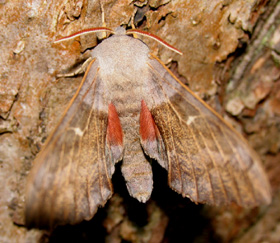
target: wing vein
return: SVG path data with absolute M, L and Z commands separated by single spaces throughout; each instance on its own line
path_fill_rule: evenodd
M 163 81 L 172 89 L 182 97 L 185 101 L 189 103 L 186 97 L 175 87 L 166 79 L 161 76 L 157 71 L 158 70 L 154 69 L 152 65 L 148 64 L 152 71 L 159 77 L 157 78 Z M 202 113 L 201 110 L 194 107 L 197 112 L 199 112 L 200 115 L 204 121 L 206 125 L 209 129 L 211 134 L 211 136 L 214 142 L 222 156 L 224 161 L 225 161 L 224 155 L 218 143 L 218 142 L 213 134 L 212 130 L 209 126 L 205 117 Z M 228 196 L 225 187 L 224 182 L 222 178 L 221 173 L 215 161 L 211 155 L 210 155 L 211 153 L 209 148 L 206 144 L 204 139 L 204 143 L 206 146 L 208 151 L 212 161 L 215 167 L 218 172 L 220 181 L 223 189 L 223 192 L 227 200 L 228 200 Z M 179 120 L 179 121 L 184 123 L 187 127 L 188 126 L 186 122 L 183 120 L 181 118 L 177 113 L 175 110 L 176 117 L 177 116 Z M 167 100 L 169 101 L 169 99 L 164 90 L 161 84 L 160 86 Z M 195 180 L 196 186 L 196 191 L 197 189 L 197 181 L 195 176 L 193 173 L 193 176 Z M 211 184 L 212 192 L 213 194 L 213 187 L 211 182 L 210 185 Z M 200 132 L 202 138 L 204 137 L 202 133 Z M 209 176 L 209 180 L 211 180 L 210 175 Z M 173 110 L 174 110 L 173 106 L 172 109 Z M 192 165 L 193 167 L 193 162 Z M 208 174 L 208 169 L 207 172 Z
M 252 195 L 255 202 L 255 203 L 257 202 L 253 188 L 251 180 L 249 179 L 247 173 L 244 173 L 243 167 L 240 165 L 243 164 L 244 166 L 244 162 L 243 160 L 240 156 L 238 151 L 237 151 L 235 147 L 230 140 L 229 138 L 228 141 L 232 149 L 233 150 L 238 162 L 239 166 L 240 169 L 241 167 L 241 170 L 242 174 L 249 184 L 249 187 Z M 226 137 L 228 137 L 226 133 L 224 133 Z M 237 190 L 238 192 L 240 191 L 238 190 Z M 241 197 L 240 198 L 241 200 Z
M 70 108 L 72 104 L 77 98 L 78 94 L 85 82 L 87 74 L 90 68 L 95 60 L 93 60 L 89 65 L 89 66 L 83 79 L 80 85 L 73 98 L 71 99 L 70 104 L 66 109 L 66 110 L 62 116 L 62 117 L 59 123 L 60 125 L 66 113 L 67 113 Z M 57 142 L 60 137 L 59 134 L 58 134 L 52 144 L 54 144 L 53 146 L 54 148 Z M 72 120 L 75 114 L 75 112 L 71 113 L 73 114 L 69 120 L 66 126 L 66 129 L 69 125 L 69 124 Z M 44 179 L 42 183 L 42 187 L 45 187 L 46 181 L 46 177 L 44 177 Z M 51 135 L 49 137 L 51 138 L 54 133 L 58 130 L 59 125 L 58 125 Z M 48 172 L 51 166 L 51 163 L 48 163 L 46 169 Z M 42 157 L 41 161 L 45 161 L 43 159 L 44 155 L 42 155 Z M 48 140 L 45 145 L 46 147 L 46 144 L 51 140 Z M 61 131 L 62 134 L 65 131 Z M 80 106 L 81 102 L 79 102 L 79 104 Z M 76 110 L 77 110 L 79 106 L 76 108 Z M 58 164 L 61 165 L 61 162 Z M 61 161 L 61 157 L 60 160 L 58 161 Z M 45 153 L 46 155 L 48 154 L 46 153 Z
M 56 176 L 59 175 L 60 175 L 62 168 L 61 163 L 63 156 L 65 148 L 65 146 L 63 143 L 62 147 L 61 152 L 59 157 L 58 166 L 59 164 L 58 169 L 55 177 L 53 181 L 53 184 L 57 184 L 60 177 L 61 176 Z M 57 191 L 58 185 L 57 186 L 56 188 L 55 186 L 53 192 L 52 190 L 51 201 L 50 215 L 50 220 L 52 220 L 53 219 L 54 211 L 56 205 L 55 204 L 56 193 Z M 43 201 L 47 200 L 46 199 L 44 196 Z M 43 181 L 46 182 L 46 179 Z M 46 197 L 46 192 L 45 195 Z
M 160 80 L 165 80 L 163 81 L 168 82 L 163 78 L 162 78 L 158 72 L 149 64 L 148 64 L 152 71 L 160 78 L 156 79 L 158 84 L 162 91 L 168 102 L 168 107 L 172 109 L 176 115 L 180 122 L 182 122 L 182 120 L 181 118 L 170 102 L 168 96 L 165 91 L 160 82 Z M 178 155 L 175 144 L 174 137 L 174 133 L 172 128 L 170 125 L 170 119 L 168 119 L 168 123 L 169 131 L 171 132 L 172 136 L 171 135 L 172 142 L 172 146 L 175 152 L 176 156 L 176 163 L 178 166 L 180 174 L 181 186 L 181 191 L 184 192 L 184 185 L 181 170 L 180 166 L 180 162 L 178 160 Z M 198 188 L 196 174 L 194 168 L 193 162 L 190 158 L 189 154 L 188 156 L 190 163 L 191 161 L 192 171 L 192 176 L 195 183 L 196 199 L 197 201 L 199 197 L 198 191 Z M 169 165 L 170 172 L 172 167 Z M 169 159 L 169 164 L 170 164 L 170 160 Z
M 99 122 L 101 121 L 97 120 L 98 121 L 98 125 L 96 130 L 97 130 L 98 135 L 96 139 L 97 139 L 97 144 L 98 158 L 101 158 L 102 158 L 103 161 L 103 155 L 102 157 L 101 157 L 100 152 L 100 147 L 99 142 L 98 140 L 100 135 L 100 131 L 98 130 L 101 130 L 97 128 L 99 127 L 100 129 Z M 101 178 L 100 162 L 101 163 L 98 159 L 98 170 L 99 186 L 100 190 L 99 190 L 101 198 L 103 199 L 102 193 L 101 189 L 102 191 Z M 100 116 L 100 112 L 98 112 L 99 118 Z
M 76 164 L 76 166 L 74 170 L 75 173 L 74 178 L 74 184 L 75 192 L 81 188 L 77 188 L 77 182 L 79 179 L 79 174 L 78 176 L 79 171 L 78 169 L 82 160 L 81 157 L 81 144 L 83 139 L 85 139 L 89 145 L 89 132 L 88 134 L 89 128 L 89 124 L 92 116 L 94 104 L 94 102 L 92 102 L 91 108 L 87 120 L 85 127 L 82 132 L 83 132 L 83 136 L 79 137 L 80 142 L 79 143 L 79 151 L 77 156 L 78 160 Z M 99 70 L 98 68 L 96 74 L 92 80 L 91 85 L 90 83 L 89 87 L 83 96 L 79 105 L 83 103 L 82 102 L 88 94 L 91 89 L 95 90 L 94 91 L 93 93 L 95 93 L 96 89 L 96 85 L 97 75 Z M 78 211 L 77 202 L 77 196 L 74 192 L 75 215 L 76 218 L 77 216 Z M 90 210 L 90 204 L 89 199 L 88 188 L 87 186 L 86 191 L 88 204 L 89 212 Z M 88 187 L 88 176 L 86 179 L 86 184 Z

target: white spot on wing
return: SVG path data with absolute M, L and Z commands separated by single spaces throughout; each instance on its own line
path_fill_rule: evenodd
M 196 118 L 196 116 L 189 116 L 187 122 L 186 121 L 187 125 L 189 125 L 194 122 L 194 121 Z
M 78 127 L 74 128 L 73 129 L 76 135 L 81 136 L 83 136 L 83 131 Z

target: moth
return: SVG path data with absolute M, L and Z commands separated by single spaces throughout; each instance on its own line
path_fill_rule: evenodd
M 156 37 L 140 30 L 126 30 L 120 27 L 113 31 L 105 27 L 82 31 L 61 40 L 73 38 L 82 34 L 100 31 L 108 31 L 115 34 L 103 41 L 91 51 L 91 60 L 79 87 L 64 113 L 59 123 L 47 140 L 37 157 L 28 178 L 26 190 L 26 204 L 25 211 L 26 225 L 30 227 L 53 227 L 66 224 L 76 224 L 84 220 L 91 220 L 99 206 L 103 206 L 112 195 L 113 187 L 111 182 L 115 163 L 122 161 L 121 169 L 129 194 L 144 204 L 150 197 L 153 187 L 153 177 L 150 159 L 157 161 L 168 173 L 168 184 L 173 190 L 197 203 L 206 203 L 212 205 L 221 205 L 233 203 L 243 206 L 253 206 L 270 203 L 271 197 L 270 186 L 259 157 L 242 136 L 223 120 L 219 115 L 175 77 L 170 71 L 157 57 L 152 54 L 145 43 L 128 35 L 135 33 Z

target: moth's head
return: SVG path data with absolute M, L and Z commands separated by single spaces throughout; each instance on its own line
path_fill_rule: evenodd
M 123 27 L 120 26 L 114 29 L 114 34 L 117 35 L 126 35 L 126 29 Z

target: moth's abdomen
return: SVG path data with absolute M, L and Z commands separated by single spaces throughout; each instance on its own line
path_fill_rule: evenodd
M 124 154 L 121 169 L 123 176 L 124 176 L 129 194 L 141 202 L 146 202 L 150 197 L 153 187 L 152 169 L 150 163 L 145 155 L 140 143 L 139 125 L 141 102 L 138 98 L 138 96 L 134 96 L 134 99 L 126 99 L 133 94 L 133 87 L 131 92 L 119 92 L 120 96 L 116 100 L 115 104 L 120 118 L 121 124 L 124 134 Z M 124 102 L 128 100 L 131 102 Z
M 121 170 L 126 182 L 127 188 L 131 196 L 135 198 L 141 202 L 146 202 L 150 197 L 153 188 L 153 184 L 152 171 L 151 166 L 149 162 L 145 157 L 144 153 L 141 147 L 139 139 L 132 141 L 128 141 L 130 144 L 126 147 L 127 149 L 125 153 Z

